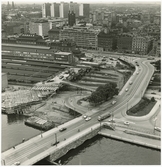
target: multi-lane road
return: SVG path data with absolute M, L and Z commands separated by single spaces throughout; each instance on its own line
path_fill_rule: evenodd
M 21 164 L 19 165 L 30 165 L 37 161 L 37 160 L 45 157 L 49 155 L 50 150 L 51 150 L 58 147 L 60 143 L 66 142 L 65 138 L 66 139 L 77 136 L 75 135 L 79 133 L 80 133 L 96 124 L 99 124 L 97 117 L 102 114 L 109 112 L 112 113 L 118 117 L 119 118 L 124 117 L 126 116 L 122 113 L 125 112 L 129 107 L 133 106 L 139 102 L 146 89 L 154 70 L 154 67 L 147 62 L 146 59 L 140 59 L 138 60 L 139 66 L 136 66 L 136 70 L 133 75 L 130 79 L 133 82 L 130 86 L 129 82 L 125 85 L 124 90 L 116 99 L 117 103 L 113 105 L 110 105 L 110 101 L 108 104 L 104 104 L 90 112 L 88 113 L 91 117 L 91 121 L 85 121 L 85 119 L 81 117 L 76 119 L 78 120 L 77 121 L 73 121 L 67 125 L 66 126 L 66 130 L 62 132 L 59 131 L 60 127 L 55 128 L 50 131 L 43 133 L 43 137 L 39 136 L 24 143 L 3 153 L 2 154 L 2 163 L 6 165 L 12 165 L 16 162 L 20 162 Z M 56 140 L 61 142 L 56 146 L 51 146 L 51 144 L 56 142 Z M 124 91 L 127 87 L 128 91 Z M 61 125 L 62 128 L 66 125 Z M 81 132 L 78 132 L 78 128 L 79 130 Z M 79 110 L 79 108 L 77 109 L 75 110 Z M 138 75 L 137 73 L 138 70 Z

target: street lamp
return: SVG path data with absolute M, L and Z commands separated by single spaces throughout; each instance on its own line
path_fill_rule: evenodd
M 153 120 L 155 121 L 154 126 L 154 130 L 153 131 L 155 135 L 155 129 L 156 125 L 157 117 Z
M 55 132 L 55 142 L 57 146 L 57 134 Z
M 126 111 L 128 111 L 128 105 L 129 99 L 127 102 L 127 107 Z
M 113 124 L 113 118 L 114 114 L 113 116 L 113 110 L 111 116 L 112 114 L 112 126 Z

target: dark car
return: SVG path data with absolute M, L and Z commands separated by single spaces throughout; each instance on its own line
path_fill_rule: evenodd
M 68 128 L 62 128 L 58 130 L 61 132 L 64 131 Z

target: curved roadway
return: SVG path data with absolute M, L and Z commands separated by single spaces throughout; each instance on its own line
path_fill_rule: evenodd
M 6 165 L 13 165 L 15 161 L 16 162 L 18 161 L 23 165 L 30 165 L 37 162 L 39 160 L 44 158 L 48 156 L 51 149 L 55 149 L 59 146 L 51 146 L 51 143 L 55 143 L 56 139 L 62 143 L 67 141 L 64 141 L 65 138 L 75 137 L 76 134 L 81 133 L 77 131 L 79 130 L 82 131 L 92 127 L 94 125 L 99 123 L 97 119 L 98 116 L 107 112 L 112 112 L 119 117 L 123 117 L 123 112 L 125 112 L 127 108 L 128 103 L 128 107 L 133 106 L 139 102 L 141 98 L 145 91 L 154 71 L 154 67 L 145 61 L 147 59 L 142 59 L 138 60 L 141 70 L 140 70 L 138 75 L 137 76 L 136 71 L 132 77 L 133 84 L 131 85 L 130 86 L 128 82 L 127 84 L 128 92 L 123 91 L 123 93 L 116 98 L 117 103 L 114 105 L 110 105 L 110 102 L 107 104 L 102 105 L 96 109 L 89 112 L 89 115 L 91 115 L 91 120 L 86 122 L 82 117 L 80 117 L 74 120 L 69 123 L 62 125 L 47 132 L 43 133 L 42 139 L 40 135 L 21 144 L 14 149 L 11 149 L 7 151 L 2 153 L 2 163 Z M 67 130 L 64 131 L 60 133 L 58 128 L 66 126 Z

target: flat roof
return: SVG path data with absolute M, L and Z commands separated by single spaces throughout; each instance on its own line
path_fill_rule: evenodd
M 21 44 L 23 45 L 19 44 L 21 45 L 17 44 L 3 43 L 2 42 L 2 46 L 11 46 L 15 47 L 28 48 L 41 49 L 50 49 L 50 47 L 45 46 L 31 45 L 25 45 Z
M 54 54 L 57 55 L 61 55 L 59 54 L 64 55 L 70 55 L 72 53 L 68 52 L 58 52 Z

